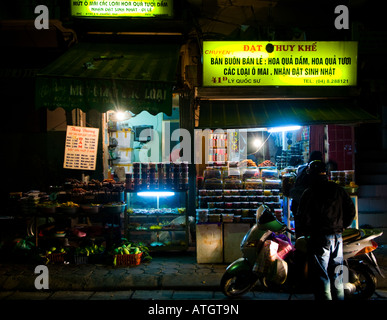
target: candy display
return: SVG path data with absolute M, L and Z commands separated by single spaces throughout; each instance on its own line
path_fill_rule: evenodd
M 278 219 L 282 221 L 282 206 L 280 194 L 281 190 L 281 182 L 278 171 L 274 168 L 262 167 L 261 171 L 256 167 L 243 167 L 239 166 L 239 175 L 229 175 L 230 171 L 230 167 L 208 167 L 204 172 L 204 182 L 203 187 L 198 190 L 196 218 L 197 223 L 216 222 L 244 222 L 253 223 L 255 220 L 255 214 L 258 207 L 263 204 L 268 205 L 275 212 Z M 270 163 L 265 162 L 266 165 Z

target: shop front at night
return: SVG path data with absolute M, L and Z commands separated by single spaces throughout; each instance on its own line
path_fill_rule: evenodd
M 347 189 L 357 207 L 354 127 L 359 124 L 377 122 L 377 118 L 361 107 L 356 86 L 357 54 L 357 44 L 341 42 L 291 42 L 237 41 L 233 42 L 209 41 L 203 44 L 203 86 L 196 89 L 198 115 L 195 123 L 200 137 L 208 140 L 208 151 L 196 150 L 201 157 L 197 159 L 198 191 L 197 227 L 198 247 L 198 259 L 207 262 L 232 262 L 238 255 L 238 244 L 255 220 L 255 210 L 262 204 L 267 204 L 275 213 L 278 219 L 293 227 L 293 214 L 290 209 L 292 198 L 290 191 L 294 183 L 298 166 L 308 162 L 311 152 L 320 151 L 329 167 L 329 177 Z M 338 56 L 346 57 L 350 63 L 344 65 L 338 61 Z M 359 227 L 359 221 L 357 216 L 353 227 Z M 335 70 L 328 75 L 327 69 Z M 209 239 L 214 239 L 209 246 Z
M 172 92 L 176 82 L 180 49 L 180 44 L 152 44 L 80 43 L 38 74 L 37 89 L 37 106 L 51 109 L 62 108 L 68 112 L 77 109 L 86 115 L 83 126 L 81 120 L 77 125 L 67 127 L 67 135 L 64 168 L 74 173 L 72 186 L 76 189 L 81 202 L 96 203 L 102 202 L 92 194 L 105 192 L 103 185 L 108 185 L 116 192 L 126 194 L 113 200 L 126 202 L 132 214 L 129 220 L 137 218 L 136 222 L 126 221 L 124 234 L 140 224 L 142 236 L 135 238 L 156 246 L 161 243 L 156 232 L 149 232 L 149 227 L 158 227 L 162 217 L 165 224 L 181 216 L 185 218 L 181 211 L 186 209 L 186 192 L 188 188 L 188 169 L 182 165 L 176 168 L 175 180 L 172 180 L 173 167 L 163 165 L 163 159 L 170 161 L 171 145 L 171 134 L 179 125 L 179 95 Z M 132 206 L 144 207 L 144 202 L 149 202 L 149 198 L 137 199 L 137 191 L 157 191 L 172 190 L 172 186 L 178 193 L 175 200 L 160 204 L 162 209 L 168 204 L 168 209 L 161 210 L 156 203 L 140 214 L 138 210 Z M 86 131 L 90 125 L 87 114 L 91 112 L 96 114 L 98 135 L 94 147 L 96 152 L 91 155 L 91 147 L 81 144 L 81 135 L 76 129 Z M 186 247 L 188 244 L 185 233 L 181 241 L 177 241 Z M 186 219 L 180 223 L 185 225 L 178 230 L 185 232 Z M 78 139 L 78 145 L 71 144 L 71 139 Z M 162 170 L 165 176 L 154 175 Z M 104 179 L 90 178 L 94 176 L 102 176 Z M 166 215 L 158 216 L 159 210 Z M 167 243 L 171 244 L 172 240 L 168 237 Z M 158 195 L 151 197 L 151 203 Z M 68 133 L 73 130 L 75 134 Z
M 37 109 L 47 109 L 47 117 L 53 123 L 65 123 L 59 128 L 53 126 L 53 130 L 63 130 L 63 166 L 53 183 L 42 190 L 11 193 L 12 200 L 17 200 L 11 208 L 10 213 L 27 220 L 29 236 L 36 246 L 50 254 L 49 259 L 67 259 L 75 253 L 84 252 L 95 246 L 106 253 L 110 260 L 115 253 L 122 253 L 125 244 L 129 253 L 125 261 L 114 260 L 114 264 L 133 264 L 132 255 L 152 251 L 187 250 L 191 239 L 188 213 L 189 183 L 188 163 L 180 161 L 180 155 L 172 153 L 175 145 L 179 143 L 179 133 L 186 93 L 182 84 L 181 61 L 184 57 L 183 28 L 189 28 L 188 23 L 183 26 L 180 5 L 169 1 L 147 1 L 140 3 L 122 2 L 119 8 L 112 3 L 103 7 L 93 4 L 71 3 L 72 24 L 80 40 L 55 61 L 39 71 L 36 77 L 35 104 Z
M 47 136 L 56 136 L 47 140 L 46 162 L 52 164 L 38 172 L 51 172 L 43 181 L 51 181 L 40 191 L 27 192 L 13 188 L 9 198 L 18 199 L 18 209 L 28 221 L 28 235 L 42 248 L 82 247 L 82 243 L 112 246 L 123 236 L 131 243 L 143 243 L 153 251 L 160 251 L 196 249 L 199 263 L 218 263 L 229 262 L 240 256 L 239 241 L 254 221 L 255 211 L 260 204 L 268 204 L 278 219 L 293 227 L 290 192 L 298 166 L 307 162 L 312 151 L 321 151 L 324 161 L 330 164 L 330 178 L 345 187 L 357 203 L 356 127 L 380 123 L 380 119 L 369 112 L 374 106 L 366 106 L 365 92 L 358 82 L 359 65 L 358 41 L 306 41 L 306 37 L 281 34 L 277 40 L 270 28 L 261 30 L 262 36 L 251 34 L 253 27 L 243 24 L 244 14 L 236 25 L 199 16 L 176 1 L 120 2 L 119 6 L 75 1 L 69 4 L 70 20 L 65 23 L 76 35 L 66 51 L 57 60 L 38 71 L 36 76 L 35 103 L 37 110 L 46 112 Z M 357 217 L 353 226 L 361 226 L 361 218 Z M 199 5 L 199 11 L 213 9 Z M 325 35 L 317 35 L 316 39 L 331 38 Z M 231 34 L 225 34 L 224 23 Z M 261 42 L 256 39 L 274 39 Z

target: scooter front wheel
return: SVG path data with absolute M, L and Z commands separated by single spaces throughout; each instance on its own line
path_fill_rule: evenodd
M 241 296 L 250 290 L 255 284 L 257 280 L 252 273 L 247 272 L 239 272 L 235 274 L 226 272 L 223 276 L 221 280 L 221 288 L 223 293 L 227 296 L 233 298 Z

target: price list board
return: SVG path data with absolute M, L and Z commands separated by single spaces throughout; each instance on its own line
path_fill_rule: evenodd
M 68 169 L 91 170 L 95 170 L 96 164 L 96 160 L 98 144 L 98 140 L 99 128 L 93 128 L 74 126 L 67 126 L 66 139 L 64 162 L 64 168 Z

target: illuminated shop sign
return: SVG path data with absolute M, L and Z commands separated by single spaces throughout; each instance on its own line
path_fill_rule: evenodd
M 98 0 L 92 1 L 71 1 L 71 15 L 74 17 L 91 17 L 95 18 L 102 17 L 100 18 L 113 17 L 143 17 L 147 18 L 158 17 L 173 17 L 173 0 L 156 1 L 152 0 L 136 1 L 114 0 L 108 0 L 104 1 Z
M 225 41 L 203 41 L 203 86 L 355 86 L 357 82 L 357 42 L 339 42 L 323 41 L 319 42 L 305 41 Z

